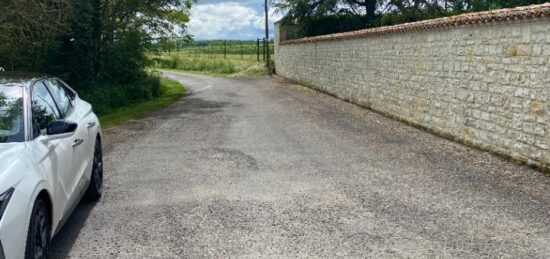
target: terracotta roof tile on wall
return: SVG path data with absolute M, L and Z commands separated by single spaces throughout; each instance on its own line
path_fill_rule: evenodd
M 403 24 L 390 26 L 373 28 L 349 32 L 331 34 L 284 41 L 279 44 L 290 44 L 325 41 L 356 38 L 361 38 L 371 36 L 378 36 L 397 33 L 420 31 L 442 28 L 455 27 L 463 25 L 485 24 L 498 22 L 515 21 L 544 17 L 550 17 L 550 3 L 507 9 L 492 10 L 483 12 L 470 13 L 454 16 Z

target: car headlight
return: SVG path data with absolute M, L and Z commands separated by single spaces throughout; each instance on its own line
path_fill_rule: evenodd
M 6 210 L 8 203 L 14 191 L 14 188 L 10 188 L 9 190 L 0 195 L 0 220 L 2 219 L 4 211 Z

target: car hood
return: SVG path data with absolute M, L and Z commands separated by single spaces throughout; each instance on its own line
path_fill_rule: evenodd
M 7 169 L 13 165 L 21 156 L 20 157 L 21 152 L 25 149 L 26 145 L 23 143 L 4 143 L 0 144 L 0 175 L 6 173 Z

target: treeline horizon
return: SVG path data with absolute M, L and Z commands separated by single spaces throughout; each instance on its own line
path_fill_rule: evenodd
M 200 47 L 217 46 L 222 46 L 225 44 L 234 46 L 237 45 L 258 45 L 258 39 L 260 44 L 263 44 L 263 38 L 252 39 L 248 40 L 228 39 L 220 39 L 200 40 L 188 39 L 180 37 L 173 38 L 167 38 L 157 39 L 153 44 L 154 50 L 159 51 L 165 51 L 169 50 L 171 51 L 178 48 Z M 274 40 L 272 37 L 269 41 L 272 44 Z

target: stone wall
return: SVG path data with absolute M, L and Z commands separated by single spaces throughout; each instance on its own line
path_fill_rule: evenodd
M 390 116 L 419 126 L 446 137 L 538 166 L 549 168 L 550 160 L 550 18 L 550 4 L 465 15 L 416 23 L 287 41 L 278 38 L 280 25 L 276 25 L 275 65 L 278 75 Z

